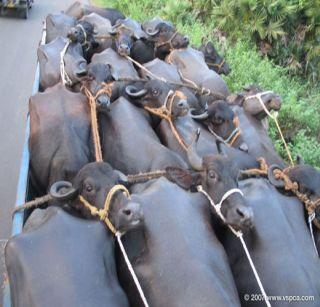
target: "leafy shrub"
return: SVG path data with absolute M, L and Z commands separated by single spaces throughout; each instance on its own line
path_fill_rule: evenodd
M 228 0 L 207 1 L 202 0 L 194 2 L 195 7 L 202 12 L 206 12 L 204 19 L 210 21 L 215 20 L 217 26 L 227 32 L 229 35 L 238 37 L 239 33 L 250 38 L 259 45 L 262 52 L 275 60 L 279 64 L 288 67 L 291 73 L 298 74 L 303 74 L 307 73 L 310 80 L 314 82 L 319 82 L 320 78 L 320 1 L 310 0 Z

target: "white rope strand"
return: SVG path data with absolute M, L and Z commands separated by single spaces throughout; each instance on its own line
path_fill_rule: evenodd
M 234 235 L 238 237 L 239 238 L 243 248 L 247 257 L 252 270 L 261 292 L 264 298 L 265 304 L 266 302 L 267 307 L 271 307 L 271 305 L 269 301 L 258 273 L 256 269 L 250 254 L 243 237 L 243 233 L 240 231 L 236 231 L 232 226 L 228 225 L 227 225 Z M 223 196 L 221 200 L 218 204 L 215 204 L 214 202 L 208 193 L 203 189 L 201 185 L 197 187 L 197 191 L 205 195 L 216 212 L 223 222 L 225 222 L 225 218 L 222 213 L 221 210 L 222 203 L 231 195 L 235 193 L 240 193 L 243 197 L 243 192 L 239 189 L 236 188 L 228 190 Z
M 122 242 L 121 239 L 121 234 L 120 232 L 116 232 L 115 236 L 116 236 L 118 242 L 122 253 L 128 268 L 130 272 L 135 284 L 137 288 L 142 301 L 145 307 L 149 307 L 149 305 L 147 301 L 141 286 L 128 257 Z
M 319 255 L 316 245 L 314 236 L 313 227 L 312 223 L 315 217 L 315 212 L 314 212 L 308 216 L 308 220 L 309 228 L 311 236 L 315 250 L 318 257 L 319 257 Z
M 68 75 L 65 69 L 64 57 L 66 53 L 70 43 L 70 41 L 68 41 L 60 53 L 60 72 L 61 78 L 63 85 L 67 85 L 70 86 L 72 85 L 72 81 Z

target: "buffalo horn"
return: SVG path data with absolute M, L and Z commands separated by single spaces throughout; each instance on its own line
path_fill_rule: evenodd
M 50 189 L 50 195 L 55 199 L 59 201 L 66 201 L 75 198 L 78 194 L 78 190 L 73 187 L 71 182 L 67 181 L 58 181 L 53 184 Z
M 120 171 L 116 170 L 113 171 L 118 174 L 119 177 L 118 182 L 120 184 L 124 184 L 124 185 L 128 184 L 128 178 L 125 174 Z
M 207 119 L 209 115 L 207 111 L 203 112 L 205 113 L 199 114 L 197 115 L 193 114 L 194 109 L 195 110 L 193 107 L 191 110 L 190 108 L 189 114 L 193 119 L 198 120 L 202 120 Z
M 278 165 L 274 164 L 268 168 L 268 179 L 272 185 L 273 185 L 278 188 L 284 188 L 285 185 L 283 180 L 276 179 L 274 175 L 274 170 L 278 169 L 282 170 L 281 169 Z
M 146 89 L 142 89 L 139 91 L 138 92 L 136 87 L 132 85 L 127 85 L 129 86 L 126 86 L 125 90 L 128 95 L 132 97 L 138 98 L 144 96 L 147 92 L 147 90 Z
M 152 30 L 148 28 L 147 30 L 146 28 L 146 33 L 150 36 L 152 36 L 156 35 L 159 31 L 159 29 L 155 29 L 153 32 Z

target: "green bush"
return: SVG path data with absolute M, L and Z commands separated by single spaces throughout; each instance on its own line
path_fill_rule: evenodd
M 208 21 L 215 20 L 217 26 L 231 35 L 238 35 L 240 33 L 258 44 L 263 52 L 275 60 L 279 64 L 288 67 L 291 73 L 302 75 L 306 73 L 312 82 L 319 82 L 320 78 L 320 0 L 225 0 L 207 1 L 202 0 L 193 2 L 198 11 L 206 12 L 204 20 Z
M 232 34 L 238 38 L 235 43 L 230 35 L 227 41 L 227 47 L 224 55 L 232 70 L 231 74 L 224 78 L 232 92 L 240 91 L 244 85 L 255 84 L 266 90 L 272 90 L 281 95 L 283 102 L 279 117 L 280 124 L 293 155 L 300 154 L 307 163 L 320 167 L 320 123 L 319 119 L 320 109 L 320 98 L 319 87 L 313 87 L 301 79 L 288 76 L 290 68 L 277 65 L 259 52 L 250 38 L 248 39 L 239 29 L 231 28 Z M 212 40 L 217 44 L 217 38 L 212 34 L 217 25 L 211 20 L 216 20 L 207 12 L 212 12 L 218 1 L 208 1 L 202 0 L 194 1 L 180 0 L 182 1 L 146 0 L 137 1 L 131 0 L 97 0 L 98 4 L 108 7 L 115 7 L 127 15 L 141 21 L 158 15 L 175 23 L 179 31 L 188 34 L 192 44 L 199 45 L 203 37 Z M 280 155 L 285 159 L 288 159 L 274 124 L 270 124 L 270 134 Z M 254 3 L 261 1 L 250 0 L 238 1 Z M 222 46 L 217 45 L 218 49 Z

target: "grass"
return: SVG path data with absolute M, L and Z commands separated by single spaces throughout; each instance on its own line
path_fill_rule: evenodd
M 232 70 L 231 74 L 224 78 L 232 92 L 240 91 L 244 85 L 257 84 L 265 90 L 271 90 L 281 95 L 283 102 L 279 117 L 280 124 L 293 156 L 300 154 L 307 163 L 320 168 L 320 89 L 312 87 L 306 80 L 290 77 L 286 68 L 277 66 L 271 61 L 261 55 L 249 41 L 239 32 L 237 42 L 227 41 L 226 51 L 224 55 Z M 192 2 L 197 0 L 166 1 L 162 0 L 94 0 L 95 4 L 106 7 L 115 7 L 131 18 L 141 21 L 158 16 L 174 22 L 178 30 L 188 35 L 192 44 L 199 45 L 203 37 L 213 41 L 217 47 L 222 49 L 213 33 L 215 26 L 213 21 L 205 24 L 197 17 L 199 12 L 195 11 L 192 6 Z M 283 158 L 288 159 L 274 125 L 271 123 L 269 133 L 279 153 Z

